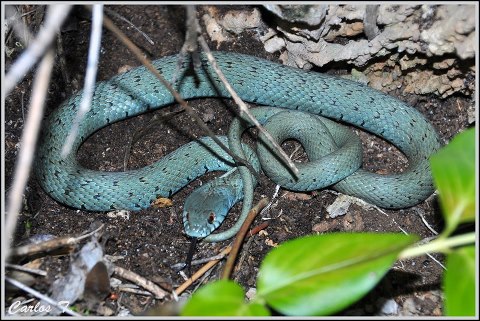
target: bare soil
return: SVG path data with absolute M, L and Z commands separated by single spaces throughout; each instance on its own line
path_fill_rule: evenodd
M 181 213 L 184 199 L 205 177 L 192 183 L 174 196 L 172 207 L 131 212 L 129 218 L 110 218 L 104 213 L 86 212 L 66 207 L 46 195 L 32 176 L 25 194 L 25 206 L 18 222 L 14 243 L 18 244 L 32 235 L 41 234 L 52 234 L 56 236 L 79 235 L 97 221 L 104 223 L 109 237 L 105 247 L 105 254 L 124 257 L 115 263 L 152 280 L 164 279 L 174 288 L 183 282 L 182 276 L 170 266 L 184 261 L 188 250 L 188 241 L 183 232 Z M 443 224 L 436 197 L 432 197 L 415 207 L 396 211 L 386 210 L 384 214 L 377 210 L 368 210 L 353 204 L 347 215 L 332 219 L 326 216 L 326 208 L 337 196 L 328 189 L 312 193 L 294 193 L 281 190 L 278 198 L 267 215 L 274 218 L 266 229 L 266 234 L 256 235 L 246 250 L 246 259 L 233 277 L 247 290 L 255 285 L 259 265 L 272 246 L 303 235 L 342 231 L 406 232 L 428 238 L 434 235 L 421 220 L 420 213 L 434 230 L 441 231 Z M 367 297 L 339 315 L 372 315 L 378 313 L 385 300 L 394 299 L 402 310 L 405 302 L 414 300 L 415 310 L 412 314 L 433 316 L 442 314 L 441 279 L 444 270 L 428 256 L 397 262 L 379 285 Z M 128 19 L 154 40 L 154 45 L 149 44 L 140 34 L 117 19 L 115 21 L 152 59 L 178 53 L 184 41 L 184 8 L 175 6 L 112 6 L 115 11 Z M 125 147 L 130 136 L 146 126 L 154 114 L 163 115 L 179 107 L 172 106 L 114 124 L 97 132 L 81 147 L 78 156 L 82 164 L 90 168 L 112 171 L 122 170 Z M 47 100 L 47 115 L 77 88 L 74 83 L 82 84 L 86 65 L 90 22 L 79 9 L 69 22 L 70 28 L 61 34 L 70 83 L 67 87 L 60 68 L 56 65 Z M 204 135 L 187 115 L 183 113 L 155 126 L 134 145 L 130 157 L 129 168 L 140 168 L 155 161 L 194 138 Z M 438 131 L 443 141 L 448 142 L 454 135 L 467 126 L 466 112 L 468 100 L 462 97 L 455 97 L 444 100 L 421 96 L 398 97 L 411 104 L 425 115 Z M 5 175 L 6 191 L 10 186 L 31 90 L 32 77 L 28 76 L 5 100 Z M 365 169 L 392 173 L 405 166 L 403 156 L 382 140 L 365 133 L 359 133 L 365 145 Z M 121 67 L 140 65 L 133 56 L 109 31 L 103 31 L 102 51 L 97 80 L 110 79 Z M 231 102 L 217 99 L 192 100 L 191 105 L 201 116 L 213 115 L 207 124 L 218 134 L 225 134 L 233 116 Z M 267 54 L 255 33 L 243 32 L 235 42 L 222 44 L 210 43 L 212 49 L 244 53 L 278 61 L 278 54 Z M 35 285 L 37 289 L 45 291 L 54 279 L 68 270 L 68 258 L 50 257 L 42 265 L 49 275 Z M 140 316 L 158 303 L 153 299 L 122 293 L 121 304 Z M 256 190 L 255 202 L 263 196 L 272 196 L 276 185 L 262 175 L 260 185 Z M 200 244 L 195 257 L 208 257 L 216 254 L 228 241 L 215 244 Z M 237 204 L 221 228 L 231 225 L 241 208 Z M 215 268 L 206 281 L 218 278 L 221 266 Z M 108 299 L 106 304 L 114 308 L 119 302 Z M 15 56 L 6 59 L 6 69 L 15 60 Z M 252 226 L 262 224 L 262 219 L 258 216 Z M 321 249 L 312 249 L 312 255 L 321 255 Z M 443 263 L 442 255 L 433 254 L 434 258 Z M 347 73 L 348 70 L 337 71 L 333 73 Z

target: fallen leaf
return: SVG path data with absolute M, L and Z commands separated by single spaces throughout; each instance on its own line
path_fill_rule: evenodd
M 157 208 L 161 208 L 168 207 L 173 205 L 173 203 L 170 199 L 166 198 L 157 198 L 156 200 L 151 203 L 152 207 Z

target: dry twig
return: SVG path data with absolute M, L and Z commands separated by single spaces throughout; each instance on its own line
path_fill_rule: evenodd
M 114 272 L 120 277 L 130 281 L 138 285 L 152 293 L 157 299 L 162 299 L 166 297 L 168 293 L 162 289 L 156 284 L 133 272 L 120 267 L 115 265 Z
M 196 51 L 197 47 L 197 40 L 201 46 L 207 57 L 212 67 L 217 74 L 227 90 L 230 94 L 237 105 L 240 109 L 240 116 L 246 115 L 249 120 L 259 129 L 271 143 L 278 154 L 292 172 L 293 174 L 298 175 L 299 172 L 294 163 L 283 150 L 280 146 L 251 113 L 248 107 L 242 99 L 238 95 L 228 81 L 221 70 L 218 66 L 214 57 L 205 39 L 201 33 L 200 25 L 196 16 L 195 6 L 190 5 L 186 6 L 187 20 L 187 35 L 186 40 L 181 52 L 181 57 L 187 53 L 185 52 L 189 52 L 193 55 L 194 65 L 200 64 L 195 62 L 199 59 Z M 252 174 L 256 175 L 256 172 L 249 169 Z M 196 34 L 198 35 L 196 41 L 194 35 Z
M 47 15 L 46 22 L 34 40 L 30 44 L 29 46 L 15 62 L 5 76 L 4 80 L 5 90 L 5 95 L 8 95 L 13 88 L 23 79 L 26 74 L 33 66 L 44 54 L 53 42 L 63 22 L 66 18 L 72 6 L 64 4 L 56 4 L 50 6 Z
M 35 76 L 28 116 L 24 128 L 21 139 L 21 149 L 15 166 L 14 179 L 9 195 L 6 213 L 7 213 L 4 236 L 6 247 L 5 257 L 8 258 L 10 250 L 10 245 L 17 222 L 18 215 L 22 204 L 22 198 L 28 179 L 35 152 L 35 148 L 43 115 L 43 110 L 54 62 L 54 55 L 53 51 L 49 51 L 44 57 L 41 62 L 37 73 Z
M 195 273 L 192 276 L 192 277 L 185 282 L 173 292 L 177 296 L 181 294 L 184 291 L 207 271 L 215 265 L 221 260 L 219 259 L 208 262 L 207 264 L 206 264 Z M 228 246 L 222 250 L 220 254 L 221 255 L 226 255 L 231 252 L 232 246 Z
M 47 303 L 59 309 L 64 313 L 71 315 L 71 316 L 82 317 L 82 315 L 75 312 L 69 309 L 65 306 L 60 304 L 60 302 L 57 302 L 37 291 L 25 285 L 18 281 L 8 277 L 5 277 L 5 280 L 13 285 L 18 288 Z
M 230 253 L 224 268 L 222 275 L 222 279 L 228 279 L 230 275 L 232 270 L 238 253 L 243 242 L 244 238 L 247 233 L 250 226 L 254 219 L 260 211 L 262 209 L 267 205 L 269 201 L 268 198 L 263 198 L 258 202 L 256 206 L 251 209 L 240 230 L 237 234 L 233 244 L 232 249 Z
M 207 56 L 207 58 L 215 71 L 236 103 L 240 109 L 240 115 L 246 115 L 249 120 L 261 131 L 270 142 L 280 157 L 286 164 L 293 174 L 298 175 L 299 171 L 294 163 L 280 146 L 267 131 L 250 112 L 248 107 L 233 89 L 229 83 L 221 70 L 218 66 L 205 40 L 201 34 L 199 37 L 199 41 L 201 45 Z
M 116 17 L 122 20 L 128 24 L 138 32 L 152 45 L 154 45 L 155 44 L 153 40 L 144 32 L 138 27 L 130 21 L 121 15 L 114 11 L 108 8 L 104 8 L 104 9 L 107 13 Z
M 229 150 L 218 138 L 202 120 L 186 102 L 167 80 L 164 79 L 164 78 L 148 59 L 143 55 L 141 50 L 107 17 L 104 17 L 104 25 L 119 38 L 144 66 L 165 86 L 176 100 L 196 122 L 199 126 L 211 139 L 238 163 L 247 166 L 253 173 L 257 173 L 246 160 L 241 159 Z
M 147 296 L 153 296 L 151 292 L 139 290 L 134 288 L 123 287 L 119 287 L 118 290 L 120 292 L 125 292 L 134 294 L 138 295 Z
M 15 264 L 6 263 L 5 266 L 5 267 L 10 269 L 28 273 L 31 274 L 35 274 L 41 276 L 47 276 L 47 272 L 43 270 L 37 269 Z
M 63 145 L 61 156 L 65 157 L 70 153 L 72 145 L 77 135 L 80 124 L 87 113 L 90 109 L 94 91 L 96 77 L 98 66 L 101 43 L 103 8 L 103 4 L 93 4 L 92 24 L 86 74 L 82 98 L 74 120 L 73 121 L 70 131 Z
M 220 260 L 224 258 L 226 256 L 222 254 L 218 254 L 207 258 L 205 258 L 193 260 L 190 263 L 190 265 L 197 265 L 206 263 L 213 260 Z M 181 263 L 177 263 L 171 266 L 172 269 L 183 269 L 186 265 L 186 263 L 184 262 L 179 262 Z
M 103 228 L 105 224 L 103 224 L 96 229 L 86 234 L 76 237 L 63 237 L 57 238 L 40 243 L 36 244 L 30 244 L 15 248 L 11 250 L 11 257 L 17 257 L 30 256 L 45 252 L 54 250 L 63 247 L 73 245 L 78 243 L 82 240 L 91 236 L 95 234 Z

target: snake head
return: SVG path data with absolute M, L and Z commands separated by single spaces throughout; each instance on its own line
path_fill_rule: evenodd
M 224 220 L 228 212 L 233 205 L 235 198 L 233 188 L 227 185 L 213 186 L 210 184 L 205 184 L 190 194 L 186 199 L 183 212 L 183 220 L 185 233 L 191 237 L 203 238 L 212 233 Z

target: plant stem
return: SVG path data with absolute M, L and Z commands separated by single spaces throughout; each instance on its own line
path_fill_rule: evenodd
M 454 247 L 463 245 L 472 244 L 475 242 L 475 234 L 474 232 L 451 237 L 446 239 L 440 238 L 426 244 L 420 246 L 408 248 L 401 252 L 398 259 L 404 259 L 411 258 L 422 255 L 426 253 L 433 252 L 445 252 L 452 249 Z

